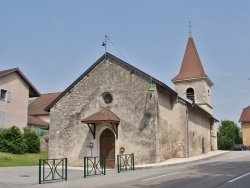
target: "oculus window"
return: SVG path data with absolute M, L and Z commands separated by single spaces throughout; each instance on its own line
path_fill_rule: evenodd
M 106 92 L 102 94 L 102 97 L 104 101 L 106 104 L 110 104 L 113 100 L 113 99 L 112 95 L 108 92 Z

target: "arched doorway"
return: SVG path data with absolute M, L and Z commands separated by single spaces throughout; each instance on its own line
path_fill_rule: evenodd
M 109 129 L 107 128 L 101 133 L 100 138 L 100 156 L 105 156 L 106 158 L 106 167 L 109 168 L 114 168 L 115 166 L 115 136 L 113 132 Z

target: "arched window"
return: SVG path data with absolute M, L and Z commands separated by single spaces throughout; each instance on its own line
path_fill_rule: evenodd
M 186 97 L 192 101 L 195 102 L 194 89 L 192 88 L 188 88 L 186 91 Z

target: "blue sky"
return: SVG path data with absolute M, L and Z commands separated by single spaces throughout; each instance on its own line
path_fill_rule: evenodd
M 106 33 L 115 47 L 108 41 L 107 51 L 165 83 L 174 89 L 171 79 L 179 73 L 189 33 L 188 23 L 191 19 L 193 37 L 201 60 L 206 73 L 215 84 L 212 89 L 213 97 L 214 115 L 219 120 L 229 119 L 238 122 L 242 109 L 250 105 L 250 56 L 250 0 L 237 1 L 229 0 L 213 0 L 209 1 L 201 0 L 176 0 L 172 1 L 162 0 L 78 0 L 21 0 L 0 0 L 0 70 L 18 67 L 41 93 L 47 93 L 64 90 L 100 57 L 104 54 L 104 49 L 101 45 L 105 38 Z

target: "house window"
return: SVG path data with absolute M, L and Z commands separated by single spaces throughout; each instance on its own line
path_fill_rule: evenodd
M 195 102 L 194 89 L 192 88 L 188 88 L 186 91 L 186 97 L 192 101 Z
M 0 128 L 4 128 L 5 126 L 5 112 L 4 111 L 0 111 Z
M 6 100 L 7 96 L 7 90 L 1 89 L 0 92 L 0 99 L 2 100 Z

